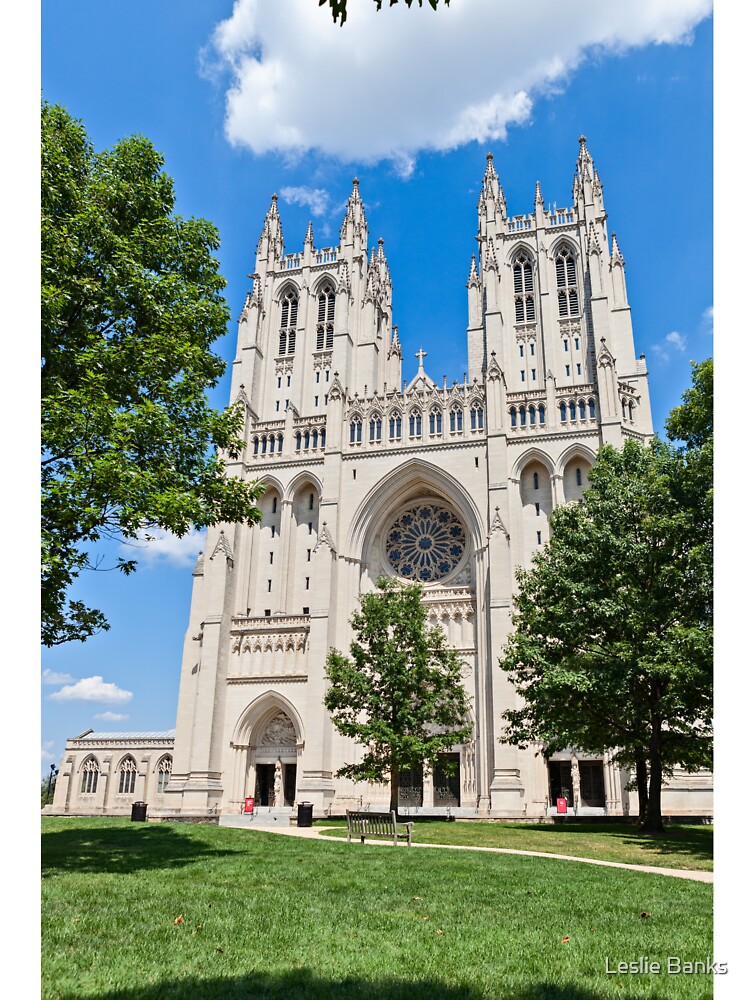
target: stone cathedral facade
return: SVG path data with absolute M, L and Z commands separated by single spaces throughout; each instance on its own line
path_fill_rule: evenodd
M 608 227 L 601 182 L 583 136 L 579 146 L 570 208 L 547 210 L 538 182 L 531 213 L 510 216 L 492 155 L 488 155 L 478 207 L 478 254 L 472 255 L 468 279 L 468 373 L 462 382 L 435 383 L 420 349 L 416 375 L 406 381 L 383 239 L 371 247 L 358 180 L 354 180 L 336 247 L 316 249 L 311 224 L 299 252 L 287 253 L 275 194 L 264 221 L 250 290 L 240 317 L 230 399 L 245 407 L 245 449 L 228 473 L 265 484 L 258 526 L 224 524 L 208 531 L 205 553 L 196 564 L 175 731 L 161 734 L 84 734 L 67 744 L 52 812 L 125 812 L 134 798 L 148 799 L 151 816 L 201 819 L 239 814 L 248 795 L 260 806 L 288 807 L 301 800 L 313 802 L 316 815 L 343 813 L 347 808 L 388 807 L 388 788 L 336 778 L 336 771 L 361 751 L 336 732 L 323 706 L 326 655 L 332 646 L 347 652 L 351 638 L 349 620 L 360 596 L 383 574 L 422 583 L 430 621 L 441 624 L 463 661 L 463 679 L 473 707 L 473 738 L 447 755 L 458 767 L 403 775 L 399 799 L 410 812 L 526 818 L 548 816 L 562 796 L 580 814 L 627 814 L 631 809 L 627 775 L 604 758 L 558 753 L 548 762 L 536 752 L 498 744 L 503 710 L 516 706 L 516 693 L 496 664 L 511 626 L 515 568 L 525 566 L 549 538 L 549 517 L 554 507 L 582 496 L 598 446 L 652 435 L 646 361 L 635 354 L 623 255 Z M 664 797 L 664 814 L 711 814 L 710 777 L 677 774 Z

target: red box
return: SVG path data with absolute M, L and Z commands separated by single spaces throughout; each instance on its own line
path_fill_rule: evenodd
M 568 807 L 567 800 L 564 798 L 557 798 L 557 810 L 558 814 L 566 814 Z
M 254 809 L 254 797 L 245 797 L 245 805 L 244 812 L 247 814 L 252 814 Z

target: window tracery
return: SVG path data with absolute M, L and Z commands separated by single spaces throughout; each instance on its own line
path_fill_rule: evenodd
M 386 555 L 391 566 L 398 575 L 405 579 L 428 583 L 441 579 L 450 574 L 462 560 L 467 546 L 466 531 L 462 522 L 454 512 L 439 504 L 433 503 L 422 503 L 410 507 L 399 514 L 386 534 Z

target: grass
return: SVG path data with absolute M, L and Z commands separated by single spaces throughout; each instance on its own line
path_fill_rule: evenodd
M 43 819 L 43 999 L 48 1000 L 240 1000 L 567 1000 L 697 998 L 712 996 L 712 976 L 656 975 L 607 976 L 604 962 L 631 961 L 643 955 L 666 964 L 668 955 L 703 960 L 712 950 L 711 886 L 679 879 L 519 856 L 464 852 L 432 852 L 293 839 L 260 832 L 177 824 L 134 824 L 122 819 Z
M 675 825 L 667 827 L 664 834 L 642 834 L 631 824 L 611 824 L 576 822 L 561 824 L 515 824 L 491 822 L 446 822 L 442 820 L 416 819 L 413 831 L 413 843 L 449 844 L 482 847 L 496 847 L 559 854 L 632 864 L 705 871 L 713 871 L 713 827 L 709 825 Z M 345 837 L 345 821 L 321 821 L 315 825 L 336 827 L 326 836 Z

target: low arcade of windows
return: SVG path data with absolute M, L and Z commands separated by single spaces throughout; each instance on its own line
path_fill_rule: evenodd
M 326 442 L 326 433 L 325 428 L 310 428 L 297 431 L 295 437 L 295 451 L 324 449 Z
M 591 421 L 596 419 L 596 404 L 594 398 L 581 399 L 576 400 L 560 401 L 559 406 L 561 423 L 575 422 L 576 423 L 587 420 Z
M 275 434 L 254 435 L 253 439 L 253 457 L 261 457 L 274 454 L 281 454 L 283 447 L 283 433 Z
M 544 426 L 546 423 L 546 409 L 544 404 L 535 404 L 521 404 L 520 406 L 512 405 L 509 410 L 510 428 Z

